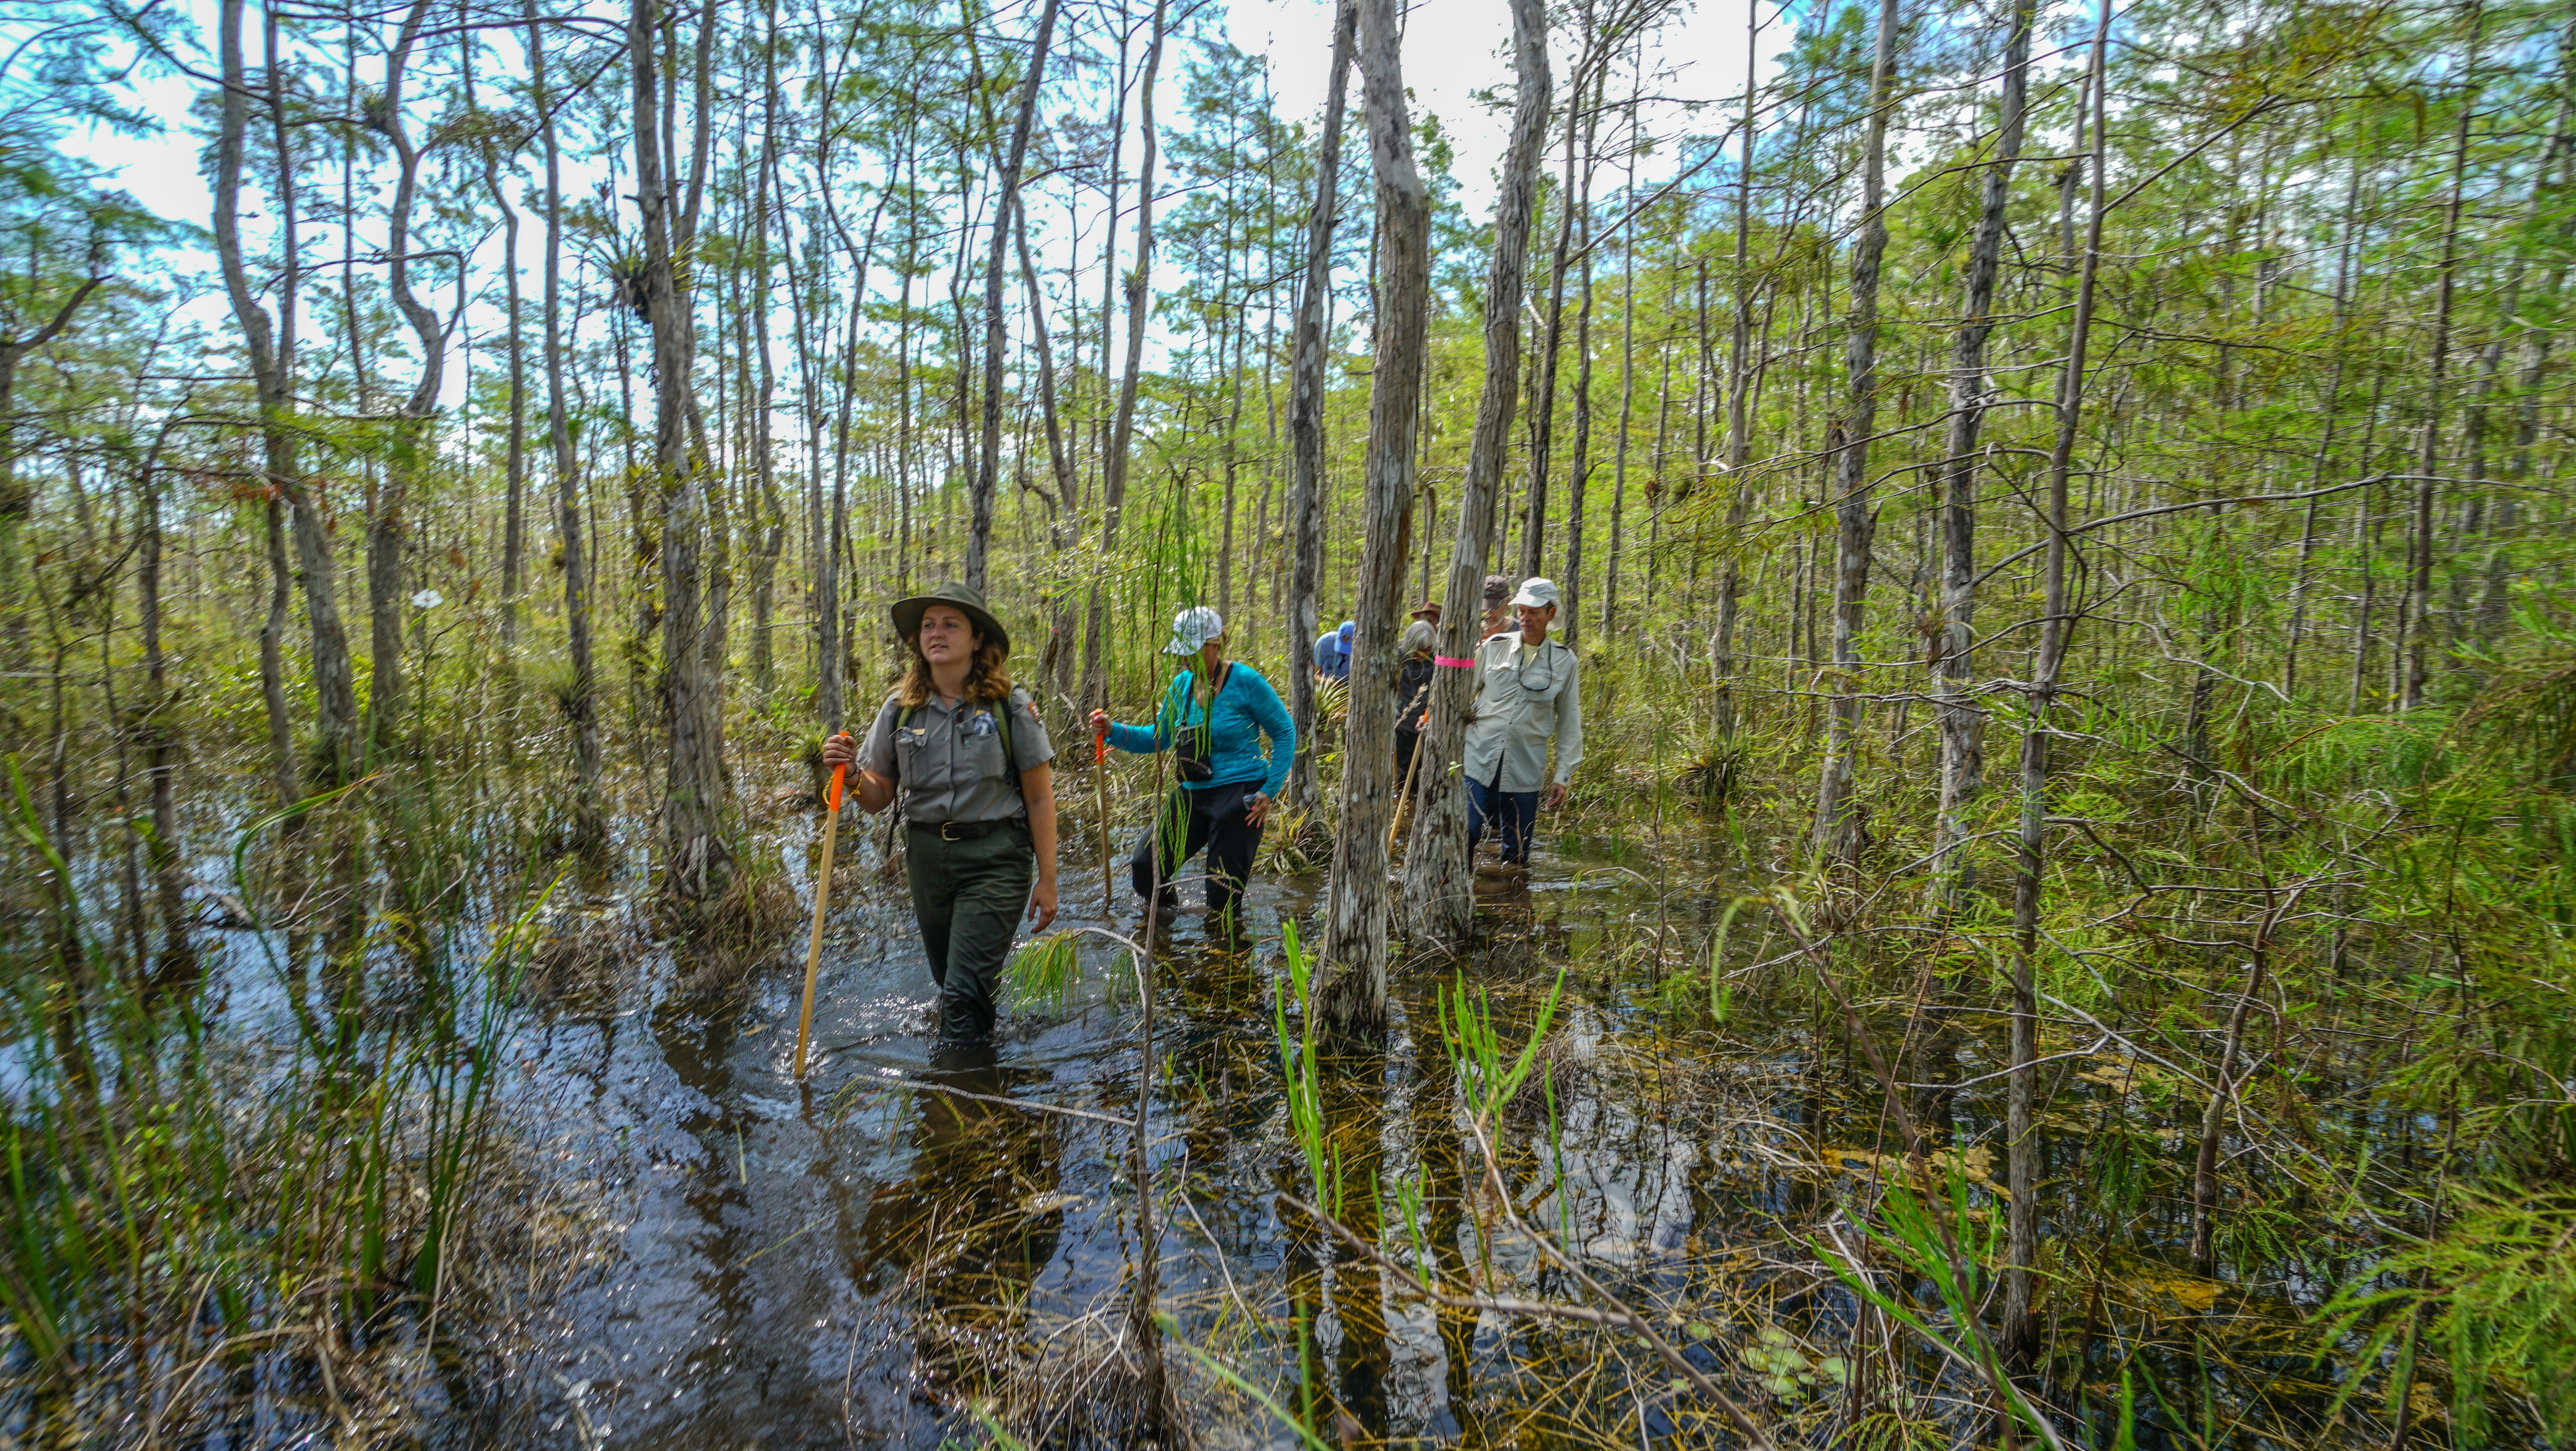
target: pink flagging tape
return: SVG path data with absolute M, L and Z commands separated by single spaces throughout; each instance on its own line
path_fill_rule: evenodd
M 1453 668 L 1473 668 L 1476 663 L 1473 659 L 1434 655 L 1434 662 L 1437 666 Z

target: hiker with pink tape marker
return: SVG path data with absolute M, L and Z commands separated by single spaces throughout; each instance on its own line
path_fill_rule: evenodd
M 1462 754 L 1469 800 L 1469 856 L 1491 825 L 1500 837 L 1502 863 L 1508 870 L 1525 867 L 1544 786 L 1544 806 L 1551 810 L 1562 803 L 1583 753 L 1578 660 L 1572 648 L 1548 635 L 1559 609 L 1558 589 L 1550 580 L 1534 577 L 1523 582 L 1510 601 L 1522 628 L 1517 632 L 1492 636 L 1478 648 L 1475 696 Z M 1553 774 L 1548 770 L 1551 740 L 1556 753 Z

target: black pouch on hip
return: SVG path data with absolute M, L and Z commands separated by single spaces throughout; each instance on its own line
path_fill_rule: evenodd
M 1185 783 L 1205 783 L 1213 777 L 1212 744 L 1208 727 L 1202 724 L 1194 727 L 1186 727 L 1179 732 L 1175 748 L 1175 764 L 1179 779 Z

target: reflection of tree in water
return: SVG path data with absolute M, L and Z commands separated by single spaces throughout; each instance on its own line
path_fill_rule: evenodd
M 920 1387 L 945 1404 L 970 1398 L 1032 1348 L 1023 1343 L 1030 1287 L 1055 1254 L 1063 1212 L 1051 1202 L 1060 1180 L 1062 1154 L 1055 1127 L 1035 1115 L 928 1089 L 913 1094 L 911 1136 L 916 1154 L 909 1174 L 875 1192 L 860 1228 L 852 1279 L 871 1292 L 918 1297 L 916 1372 Z M 1011 1078 L 985 1049 L 943 1054 L 921 1080 L 975 1094 L 1005 1097 Z

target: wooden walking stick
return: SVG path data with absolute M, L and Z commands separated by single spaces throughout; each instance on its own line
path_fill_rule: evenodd
M 1391 855 L 1398 827 L 1407 808 L 1412 802 L 1416 779 L 1423 752 L 1418 734 L 1415 748 L 1409 760 L 1399 799 L 1391 813 L 1384 850 Z
M 1095 731 L 1095 765 L 1096 805 L 1099 821 L 1099 838 L 1104 885 L 1103 914 L 1111 912 L 1114 906 L 1114 882 L 1108 813 L 1107 809 L 1106 752 L 1107 730 L 1104 726 Z
M 835 856 L 838 820 L 847 768 L 846 764 L 836 766 L 829 794 L 826 826 L 814 896 L 814 905 L 794 1062 L 794 1075 L 800 1082 L 805 1076 L 819 965 L 820 950 Z

